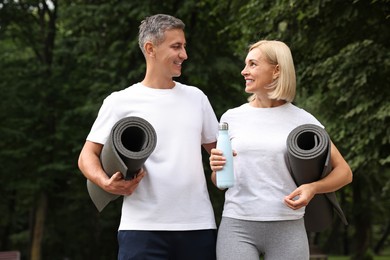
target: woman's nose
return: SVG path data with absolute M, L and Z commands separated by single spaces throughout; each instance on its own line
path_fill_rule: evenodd
M 248 74 L 246 68 L 245 66 L 241 72 L 242 73 L 240 74 L 244 76 Z

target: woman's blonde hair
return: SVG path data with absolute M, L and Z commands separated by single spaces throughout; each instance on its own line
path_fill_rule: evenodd
M 269 87 L 270 90 L 269 95 L 269 99 L 284 100 L 291 103 L 294 100 L 296 92 L 296 78 L 294 65 L 292 55 L 289 47 L 284 43 L 280 41 L 270 40 L 261 40 L 249 46 L 249 51 L 250 51 L 256 48 L 259 48 L 261 52 L 265 57 L 268 62 L 273 65 L 278 65 L 280 74 Z M 252 102 L 256 97 L 255 93 L 247 99 Z

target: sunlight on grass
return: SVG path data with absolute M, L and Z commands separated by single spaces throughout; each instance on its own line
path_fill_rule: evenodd
M 350 260 L 350 257 L 348 256 L 330 256 L 329 255 L 328 260 Z M 374 260 L 390 260 L 390 255 L 388 256 L 376 256 L 375 255 Z

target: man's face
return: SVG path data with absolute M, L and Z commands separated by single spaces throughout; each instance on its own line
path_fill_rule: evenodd
M 165 32 L 165 40 L 155 48 L 155 60 L 158 66 L 157 67 L 165 76 L 169 76 L 170 78 L 177 77 L 181 75 L 182 62 L 188 58 L 185 48 L 186 44 L 185 36 L 183 30 L 179 29 L 175 29 L 173 30 L 169 30 Z

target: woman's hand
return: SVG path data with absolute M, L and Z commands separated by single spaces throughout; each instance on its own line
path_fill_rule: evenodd
M 211 148 L 209 160 L 210 162 L 210 167 L 212 171 L 211 178 L 212 182 L 217 186 L 216 183 L 216 172 L 222 169 L 226 163 L 226 159 L 223 155 L 222 151 L 218 149 L 214 148 L 212 150 Z M 233 156 L 236 156 L 237 154 L 233 149 Z
M 210 167 L 213 172 L 217 171 L 222 169 L 226 162 L 226 158 L 223 156 L 222 151 L 215 148 L 211 149 L 211 154 L 209 158 L 210 163 Z
M 311 200 L 315 195 L 315 190 L 313 185 L 312 183 L 310 184 L 304 184 L 300 186 L 296 189 L 290 194 L 284 198 L 284 201 L 287 206 L 294 210 L 296 210 L 308 205 Z

